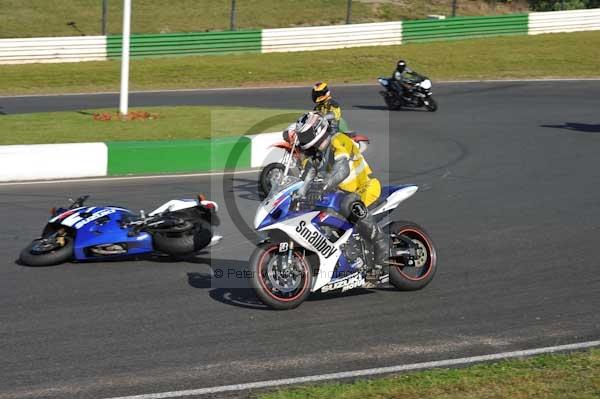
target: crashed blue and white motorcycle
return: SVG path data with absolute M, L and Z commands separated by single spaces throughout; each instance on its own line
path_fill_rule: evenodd
M 45 266 L 58 264 L 74 260 L 79 261 L 114 259 L 154 253 L 160 253 L 175 256 L 187 255 L 218 243 L 222 237 L 213 233 L 213 227 L 219 224 L 217 213 L 218 205 L 200 196 L 196 199 L 173 200 L 169 201 L 147 215 L 141 210 L 139 217 L 128 209 L 112 206 L 83 206 L 89 195 L 79 197 L 67 207 L 51 209 L 51 215 L 40 237 L 32 241 L 20 254 L 19 262 L 31 266 Z
M 364 286 L 374 277 L 378 285 L 391 284 L 401 290 L 417 290 L 423 288 L 432 280 L 437 268 L 436 250 L 430 236 L 418 224 L 402 221 L 387 221 L 389 215 L 402 202 L 413 195 L 419 188 L 414 185 L 384 186 L 378 202 L 372 206 L 372 212 L 390 239 L 390 249 L 389 266 L 379 270 L 375 265 L 372 244 L 362 240 L 354 225 L 341 215 L 340 208 L 345 194 L 338 192 L 325 194 L 320 201 L 312 204 L 304 204 L 293 195 L 306 183 L 295 177 L 286 176 L 283 181 L 259 206 L 254 221 L 254 229 L 267 235 L 253 253 L 250 260 L 251 284 L 260 300 L 274 309 L 290 309 L 298 306 L 313 292 L 346 291 Z

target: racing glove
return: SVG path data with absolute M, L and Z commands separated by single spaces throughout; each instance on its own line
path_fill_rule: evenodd
M 317 175 L 317 171 L 312 163 L 308 162 L 305 170 L 303 174 L 302 179 L 304 183 L 303 187 L 296 193 L 296 198 L 305 198 L 310 189 L 313 183 L 313 181 Z
M 307 201 L 311 203 L 315 203 L 321 201 L 325 193 L 324 186 L 322 182 L 313 182 L 313 183 L 310 188 L 310 190 L 306 193 L 305 197 Z

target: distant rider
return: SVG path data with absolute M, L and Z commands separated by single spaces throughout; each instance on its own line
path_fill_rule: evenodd
M 314 85 L 312 89 L 312 101 L 315 103 L 314 110 L 324 115 L 331 113 L 335 117 L 334 120 L 330 121 L 330 125 L 333 125 L 339 129 L 342 113 L 339 103 L 332 98 L 331 90 L 329 88 L 327 82 L 319 82 Z
M 415 73 L 407 65 L 406 61 L 401 59 L 397 63 L 396 69 L 393 73 L 391 80 L 392 85 L 395 90 L 400 94 L 404 96 L 408 95 L 412 90 L 413 86 L 411 82 L 411 76 Z
M 339 103 L 332 98 L 331 90 L 329 88 L 327 82 L 317 82 L 312 88 L 311 94 L 313 103 L 315 103 L 313 110 L 318 112 L 323 116 L 328 114 L 333 115 L 333 119 L 329 121 L 330 130 L 340 130 L 340 124 L 342 113 Z M 290 138 L 290 132 L 294 131 L 297 123 L 292 123 L 283 133 L 284 140 L 291 143 L 294 137 L 292 134 Z
M 375 253 L 375 263 L 381 267 L 389 259 L 389 245 L 388 240 L 381 228 L 375 221 L 373 215 L 369 212 L 368 207 L 377 201 L 381 193 L 381 186 L 379 180 L 371 177 L 372 171 L 365 159 L 360 152 L 357 144 L 345 134 L 337 131 L 337 124 L 328 122 L 335 121 L 335 115 L 330 113 L 325 117 L 319 112 L 312 111 L 302 116 L 295 125 L 295 133 L 298 138 L 299 147 L 308 159 L 303 176 L 305 185 L 298 195 L 317 201 L 324 193 L 339 190 L 348 193 L 342 202 L 342 210 L 343 216 L 356 225 L 358 231 L 362 238 L 372 242 Z M 323 179 L 323 183 L 313 183 L 316 176 Z

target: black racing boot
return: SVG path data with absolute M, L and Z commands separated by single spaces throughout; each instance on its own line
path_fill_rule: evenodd
M 390 251 L 389 238 L 387 237 L 381 231 L 381 234 L 377 234 L 377 237 L 373 239 L 374 255 L 374 260 L 377 265 L 385 265 L 389 260 L 390 255 Z M 382 230 L 379 227 L 378 230 Z
M 374 254 L 374 264 L 372 269 L 368 270 L 366 276 L 366 282 L 363 286 L 363 288 L 376 288 L 383 285 L 389 277 L 389 267 L 388 262 L 390 253 L 389 244 L 389 240 L 384 233 L 379 225 L 375 223 L 370 224 L 367 221 L 366 232 L 370 234 L 363 236 L 371 241 Z
M 372 244 L 374 252 L 374 260 L 376 265 L 381 266 L 386 265 L 389 259 L 390 253 L 389 238 L 375 221 L 372 215 L 370 213 L 356 224 L 359 234 L 365 239 L 369 240 Z

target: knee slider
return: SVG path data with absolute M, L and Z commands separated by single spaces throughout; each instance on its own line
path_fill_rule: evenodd
M 366 206 L 360 199 L 357 195 L 349 195 L 345 200 L 342 209 L 346 210 L 345 211 L 345 216 L 350 223 L 356 224 L 367 217 L 368 213 L 368 210 Z
M 362 201 L 358 200 L 353 202 L 350 205 L 350 220 L 352 223 L 356 223 L 366 218 L 368 214 L 368 210 L 366 206 Z

